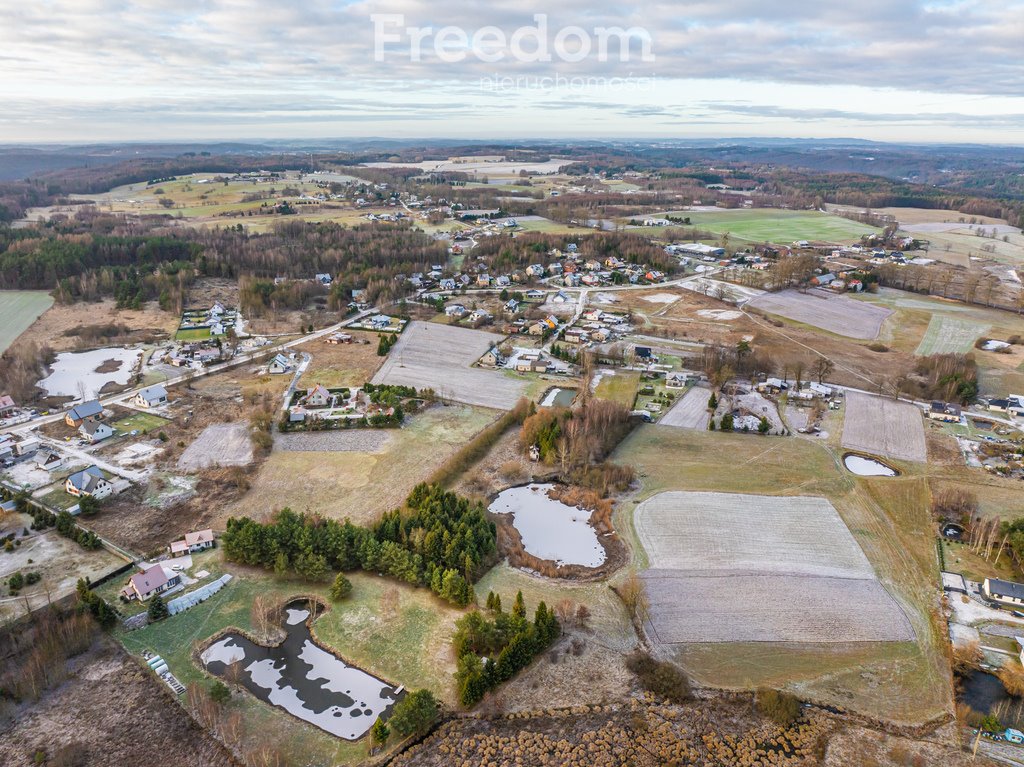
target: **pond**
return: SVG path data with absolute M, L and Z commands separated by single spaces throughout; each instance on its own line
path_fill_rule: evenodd
M 38 382 L 38 386 L 46 391 L 48 396 L 93 398 L 99 395 L 104 385 L 111 383 L 126 385 L 130 382 L 134 367 L 144 352 L 138 349 L 127 349 L 114 347 L 84 352 L 65 352 L 58 354 L 51 366 L 51 374 Z
M 854 454 L 848 454 L 843 457 L 843 462 L 846 468 L 851 472 L 860 476 L 874 476 L 891 477 L 898 476 L 899 472 L 895 469 L 877 460 Z
M 1010 701 L 1010 697 L 998 677 L 992 674 L 981 671 L 974 671 L 959 679 L 960 684 L 959 697 L 960 701 L 983 715 L 991 713 L 1001 705 Z
M 236 633 L 227 633 L 202 652 L 201 659 L 211 674 L 237 681 L 259 699 L 283 709 L 294 716 L 340 738 L 354 741 L 367 733 L 379 715 L 386 714 L 401 695 L 400 691 L 357 667 L 348 665 L 336 656 L 318 646 L 312 639 L 308 622 L 316 608 L 304 600 L 288 603 L 285 609 L 285 640 L 276 647 L 263 647 Z
M 540 403 L 542 407 L 570 407 L 576 396 L 576 390 L 560 388 L 556 387 L 548 391 Z
M 513 525 L 520 534 L 525 550 L 537 558 L 554 561 L 558 565 L 578 565 L 586 567 L 598 567 L 605 562 L 606 554 L 590 521 L 591 511 L 579 509 L 549 498 L 547 493 L 555 486 L 551 484 L 533 484 L 504 490 L 488 507 L 493 514 L 513 514 Z

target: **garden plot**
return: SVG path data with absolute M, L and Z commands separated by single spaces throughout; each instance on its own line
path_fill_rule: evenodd
M 858 392 L 851 391 L 847 393 L 846 409 L 842 439 L 842 447 L 901 460 L 924 462 L 928 459 L 921 411 L 911 404 Z
M 709 418 L 708 404 L 710 393 L 707 389 L 699 387 L 693 387 L 680 397 L 672 407 L 659 421 L 659 425 L 705 430 L 707 429 Z
M 973 349 L 975 341 L 989 330 L 989 325 L 962 318 L 933 313 L 925 334 L 914 353 L 920 356 L 947 353 L 967 353 Z
M 196 440 L 183 452 L 178 461 L 178 469 L 188 471 L 194 471 L 215 466 L 243 466 L 249 464 L 253 457 L 252 444 L 249 435 L 249 426 L 243 422 L 232 423 L 212 424 L 206 427 Z
M 832 505 L 825 498 L 767 496 L 695 492 L 664 492 L 639 505 L 635 518 L 636 532 L 648 556 L 650 567 L 644 574 L 650 605 L 650 627 L 660 643 L 765 641 L 770 642 L 804 642 L 901 641 L 914 639 L 913 629 L 899 606 L 878 582 L 868 560 Z
M 819 290 L 803 292 L 788 290 L 777 293 L 767 293 L 748 302 L 747 306 L 828 331 L 846 337 L 869 340 L 877 337 L 885 320 L 892 314 L 892 309 Z
M 130 381 L 143 353 L 140 349 L 106 348 L 85 352 L 65 352 L 58 354 L 51 366 L 51 373 L 36 385 L 45 390 L 48 396 L 92 398 L 98 396 L 106 385 L 126 386 Z
M 509 410 L 526 391 L 526 383 L 499 372 L 470 367 L 489 349 L 504 340 L 503 336 L 482 331 L 424 322 L 411 322 L 389 353 L 387 360 L 373 378 L 373 383 L 413 386 L 419 389 L 432 389 L 440 397 L 467 404 Z

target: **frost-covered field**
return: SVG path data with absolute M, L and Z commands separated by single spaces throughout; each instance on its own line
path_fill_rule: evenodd
M 883 323 L 893 312 L 888 308 L 819 290 L 800 292 L 793 289 L 776 293 L 766 293 L 750 301 L 747 306 L 826 330 L 846 337 L 869 340 L 877 337 Z
M 842 439 L 842 447 L 902 460 L 926 462 L 927 454 L 922 413 L 915 405 L 857 392 L 848 392 Z
M 38 386 L 46 391 L 49 396 L 84 397 L 89 398 L 98 396 L 105 385 L 111 383 L 123 386 L 130 382 L 134 369 L 143 354 L 142 350 L 112 347 L 85 352 L 65 352 L 58 354 L 51 367 L 51 374 L 39 381 Z M 108 372 L 97 372 L 102 368 Z
M 501 372 L 471 367 L 488 349 L 504 340 L 504 336 L 477 330 L 424 322 L 411 322 L 389 353 L 387 360 L 373 378 L 373 383 L 413 386 L 419 389 L 432 389 L 441 397 L 463 403 L 498 409 L 511 409 L 526 390 L 526 384 Z
M 867 558 L 833 506 L 825 498 L 768 496 L 694 492 L 666 492 L 652 497 L 638 507 L 635 516 L 636 532 L 649 558 L 650 568 L 643 574 L 650 602 L 650 628 L 662 643 L 763 641 L 780 642 L 910 641 L 915 635 L 903 611 L 878 581 Z

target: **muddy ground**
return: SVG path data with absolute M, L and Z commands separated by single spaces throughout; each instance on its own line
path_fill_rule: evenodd
M 169 689 L 152 674 L 142 669 L 109 639 L 101 638 L 89 651 L 71 660 L 71 676 L 56 688 L 45 693 L 39 701 L 17 707 L 11 720 L 0 722 L 0 763 L 14 767 L 39 764 L 36 754 L 41 753 L 47 764 L 55 764 L 59 754 L 67 765 L 129 765 L 141 767 L 232 767 L 238 764 L 212 736 L 198 726 L 174 700 Z

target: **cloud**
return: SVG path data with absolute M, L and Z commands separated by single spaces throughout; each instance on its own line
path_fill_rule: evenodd
M 928 121 L 935 126 L 954 125 L 970 100 L 1024 99 L 1024 0 L 821 0 L 812 6 L 795 0 L 700 0 L 678 3 L 595 4 L 590 0 L 564 0 L 548 10 L 506 0 L 479 5 L 452 0 L 307 0 L 295 4 L 266 0 L 53 0 L 43 4 L 0 0 L 0 97 L 12 109 L 0 126 L 50 119 L 66 123 L 78 119 L 84 129 L 107 112 L 138 120 L 152 113 L 213 120 L 218 116 L 335 118 L 346 121 L 403 116 L 437 122 L 440 117 L 506 120 L 517 94 L 481 96 L 477 83 L 482 76 L 655 77 L 665 85 L 657 99 L 616 104 L 597 88 L 560 104 L 579 116 L 611 108 L 621 127 L 634 124 L 641 131 L 660 118 L 717 119 L 687 101 L 690 82 L 714 80 L 747 84 L 726 94 L 735 109 L 717 112 L 750 122 L 760 118 L 806 123 L 816 120 L 845 120 L 850 124 Z M 595 40 L 597 27 L 643 28 L 649 32 L 654 61 L 639 61 L 639 42 L 635 39 L 631 61 L 601 60 L 593 52 L 578 61 L 482 61 L 471 53 L 461 62 L 445 62 L 432 44 L 441 28 L 453 24 L 471 36 L 484 27 L 497 27 L 508 39 L 518 27 L 535 25 L 537 12 L 547 12 L 548 44 L 562 27 L 576 25 Z M 890 110 L 882 117 L 860 104 L 829 110 L 793 107 L 783 88 L 849 88 L 854 85 L 882 95 L 899 92 L 916 104 L 925 92 L 941 103 L 932 116 Z M 425 38 L 420 62 L 409 59 L 409 34 L 385 47 L 384 61 L 375 60 L 373 14 L 401 14 L 405 26 L 434 29 Z M 986 117 L 987 126 L 1020 129 L 1020 109 L 1004 104 L 1003 115 Z M 519 92 L 524 108 L 534 108 L 533 122 L 548 117 L 537 99 Z M 740 100 L 767 106 L 740 110 Z

